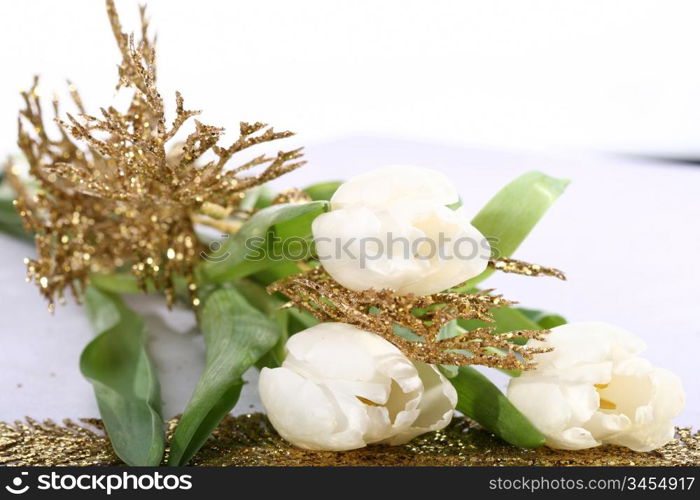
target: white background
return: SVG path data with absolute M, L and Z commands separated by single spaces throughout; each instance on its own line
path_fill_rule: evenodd
M 570 278 L 567 283 L 497 275 L 491 284 L 527 306 L 552 309 L 575 321 L 602 320 L 622 325 L 643 337 L 650 347 L 647 357 L 680 373 L 687 387 L 688 407 L 677 423 L 698 425 L 700 380 L 696 375 L 700 327 L 697 320 L 700 267 L 700 168 L 630 162 L 591 154 L 585 150 L 681 155 L 700 151 L 700 2 L 635 0 L 465 1 L 176 1 L 152 0 L 149 5 L 160 48 L 160 85 L 166 99 L 181 90 L 189 107 L 205 109 L 203 121 L 235 129 L 239 120 L 260 120 L 300 132 L 296 142 L 309 145 L 309 166 L 283 180 L 282 184 L 301 186 L 314 181 L 339 178 L 385 163 L 411 162 L 439 168 L 456 181 L 469 209 L 475 212 L 500 186 L 524 170 L 537 169 L 574 179 L 569 190 L 515 256 L 566 270 Z M 98 415 L 89 386 L 78 373 L 77 357 L 92 336 L 82 310 L 71 303 L 50 317 L 34 286 L 22 284 L 22 259 L 31 249 L 0 235 L 0 388 L 0 421 L 28 416 L 61 418 Z M 27 88 L 34 73 L 41 72 L 45 96 L 62 89 L 68 76 L 80 87 L 89 110 L 110 104 L 116 79 L 117 54 L 101 0 L 0 2 L 0 152 L 14 150 L 19 90 Z M 167 313 L 155 302 L 136 297 L 130 303 L 144 313 L 153 333 L 151 348 L 160 371 L 167 416 L 181 412 L 202 368 L 203 352 L 188 312 Z M 118 1 L 125 26 L 136 28 L 136 1 Z M 251 385 L 236 411 L 258 408 Z
M 160 74 L 164 97 L 170 102 L 176 89 L 181 91 L 190 107 L 205 110 L 204 122 L 235 128 L 239 119 L 265 121 L 300 133 L 303 142 L 361 134 L 521 148 L 569 147 L 638 152 L 700 152 L 700 2 L 692 0 L 434 0 L 276 1 L 202 0 L 151 0 L 148 7 L 160 41 Z M 46 95 L 63 88 L 66 77 L 78 84 L 91 110 L 109 103 L 115 81 L 116 47 L 112 39 L 101 0 L 5 0 L 0 3 L 0 42 L 2 77 L 0 81 L 0 151 L 14 145 L 19 89 L 26 89 L 34 72 L 42 75 Z M 137 28 L 136 0 L 118 0 L 125 27 Z

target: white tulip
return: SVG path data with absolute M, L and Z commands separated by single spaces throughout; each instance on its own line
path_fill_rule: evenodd
M 409 360 L 393 345 L 379 336 L 342 323 L 322 323 L 292 336 L 286 344 L 287 356 L 282 366 L 274 369 L 265 368 L 260 372 L 259 393 L 271 423 L 282 437 L 299 447 L 308 449 L 341 451 L 360 448 L 373 443 L 402 444 L 420 434 L 443 428 L 450 422 L 457 399 L 456 390 L 434 366 Z
M 312 226 L 317 253 L 324 268 L 333 278 L 346 288 L 357 291 L 369 289 L 391 289 L 400 294 L 426 295 L 442 291 L 476 276 L 485 270 L 491 253 L 490 245 L 481 233 L 471 225 L 462 209 L 453 210 L 447 206 L 459 202 L 459 197 L 455 188 L 443 174 L 426 168 L 410 166 L 394 166 L 383 168 L 358 176 L 343 184 L 331 199 L 331 211 L 316 217 Z
M 448 177 L 438 171 L 419 166 L 407 165 L 389 165 L 356 176 L 342 184 L 335 192 L 331 200 L 331 205 L 333 210 L 355 207 L 375 208 L 382 209 L 389 205 L 399 202 L 420 203 L 425 202 L 435 205 L 445 206 L 455 204 L 460 201 L 459 193 Z
M 547 345 L 553 347 L 552 351 L 537 355 L 537 368 L 509 381 L 508 398 L 546 436 L 546 444 L 553 448 L 574 450 L 609 444 L 625 446 L 636 451 L 650 451 L 665 445 L 673 438 L 674 430 L 672 419 L 683 410 L 685 396 L 680 379 L 669 371 L 655 367 L 648 361 L 637 356 L 646 346 L 640 339 L 627 331 L 604 323 L 580 323 L 564 325 L 553 329 L 546 342 L 530 341 L 536 345 Z

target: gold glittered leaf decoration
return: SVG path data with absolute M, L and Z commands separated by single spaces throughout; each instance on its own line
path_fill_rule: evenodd
M 512 305 L 514 303 L 486 291 L 472 294 L 446 292 L 423 296 L 410 295 L 398 295 L 390 290 L 375 290 L 353 291 L 343 287 L 335 281 L 319 267 L 274 283 L 268 287 L 268 293 L 279 292 L 290 299 L 289 304 L 308 311 L 321 321 L 343 322 L 380 335 L 397 347 L 410 358 L 433 364 L 452 365 L 476 364 L 507 369 L 530 369 L 533 365 L 533 356 L 538 353 L 550 351 L 549 347 L 530 347 L 513 343 L 514 338 L 543 340 L 547 330 L 519 331 L 496 334 L 493 328 L 479 328 L 446 338 L 440 335 L 442 328 L 452 321 L 458 319 L 477 319 L 488 323 L 493 321 L 490 309 Z M 420 337 L 420 341 L 413 341 L 398 335 L 396 331 L 398 326 Z
M 144 291 L 148 283 L 165 292 L 169 303 L 173 301 L 175 277 L 184 277 L 195 300 L 194 268 L 198 261 L 201 248 L 194 230 L 194 221 L 207 223 L 211 212 L 231 213 L 248 190 L 303 165 L 301 149 L 281 151 L 274 155 L 259 155 L 231 169 L 227 162 L 238 153 L 261 144 L 289 137 L 291 132 L 279 132 L 263 123 L 240 123 L 239 138 L 228 146 L 218 145 L 224 130 L 195 120 L 194 130 L 180 142 L 175 135 L 199 112 L 186 109 L 181 95 L 176 93 L 176 115 L 169 125 L 165 115 L 163 100 L 156 86 L 156 53 L 154 41 L 149 36 L 145 10 L 141 8 L 141 35 L 139 41 L 123 32 L 113 1 L 106 0 L 107 12 L 121 56 L 118 87 L 134 92 L 127 110 L 121 111 L 113 107 L 101 108 L 98 116 L 88 115 L 76 88 L 71 83 L 70 90 L 78 114 L 61 117 L 57 99 L 52 103 L 59 136 L 50 137 L 45 126 L 36 78 L 31 90 L 22 94 L 25 105 L 20 114 L 18 143 L 38 184 L 35 193 L 25 189 L 11 168 L 7 169 L 9 179 L 17 192 L 16 207 L 23 218 L 27 229 L 35 233 L 37 257 L 27 261 L 29 278 L 35 281 L 50 304 L 68 288 L 78 300 L 92 273 L 108 273 L 125 268 L 135 275 Z M 259 171 L 256 175 L 248 172 L 256 166 Z
M 511 273 L 524 275 L 533 277 L 546 276 L 554 277 L 561 280 L 566 280 L 565 274 L 561 271 L 557 269 L 543 266 L 509 258 L 499 258 L 488 261 L 489 267 L 506 273 Z

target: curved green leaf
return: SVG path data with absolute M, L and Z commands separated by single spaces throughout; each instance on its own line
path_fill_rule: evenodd
M 507 307 L 496 308 L 491 310 L 494 322 L 488 323 L 478 320 L 466 320 L 462 319 L 458 320 L 458 325 L 467 330 L 471 330 L 481 327 L 493 327 L 496 334 L 516 331 L 521 330 L 538 330 L 544 328 L 531 319 L 518 309 Z M 515 377 L 520 375 L 520 370 L 512 370 L 500 369 L 498 370 L 510 376 Z M 521 337 L 513 337 L 512 342 L 517 344 L 524 345 L 528 339 Z
M 311 219 L 328 209 L 328 201 L 314 201 L 309 203 L 299 204 L 277 204 L 261 210 L 251 217 L 241 228 L 237 233 L 224 242 L 221 249 L 203 268 L 204 278 L 212 282 L 219 283 L 245 277 L 280 262 L 270 259 L 267 250 L 268 233 L 274 226 L 286 223 L 293 224 L 295 219 L 302 218 L 299 231 L 308 226 Z M 287 226 L 288 233 L 294 232 L 294 226 Z M 304 238 L 306 234 L 294 234 Z
M 329 181 L 326 182 L 315 184 L 304 189 L 303 190 L 306 194 L 310 196 L 312 200 L 316 201 L 321 200 L 330 200 L 333 195 L 343 182 L 341 181 Z
M 143 293 L 143 290 L 139 286 L 137 278 L 133 275 L 129 273 L 116 273 L 108 274 L 96 273 L 90 276 L 90 283 L 97 288 L 103 291 L 116 294 L 130 294 Z
M 80 368 L 83 375 L 92 383 L 104 425 L 116 454 L 127 464 L 141 466 L 155 466 L 160 464 L 164 450 L 165 437 L 163 420 L 161 414 L 160 390 L 156 372 L 145 349 L 146 331 L 143 321 L 133 311 L 129 310 L 117 296 L 89 287 L 86 292 L 85 299 L 88 314 L 94 329 L 100 334 L 86 346 L 80 358 Z
M 216 290 L 206 299 L 201 315 L 201 325 L 206 345 L 206 362 L 205 369 L 198 383 L 172 438 L 168 465 L 185 465 L 199 449 L 224 416 L 233 408 L 238 399 L 242 385 L 242 375 L 276 344 L 280 336 L 280 329 L 278 324 L 253 307 L 234 288 Z
M 544 444 L 545 438 L 488 378 L 472 367 L 466 366 L 460 366 L 455 377 L 451 372 L 449 380 L 455 388 L 458 394 L 457 410 L 472 418 L 485 428 L 507 442 L 518 447 L 529 448 L 539 447 Z
M 234 284 L 236 290 L 254 307 L 278 324 L 280 330 L 280 334 L 277 342 L 274 347 L 267 352 L 256 364 L 258 368 L 267 367 L 271 368 L 281 366 L 285 356 L 285 345 L 288 338 L 289 325 L 290 321 L 289 313 L 289 309 L 283 308 L 285 301 L 267 293 L 264 287 L 251 280 L 241 280 Z
M 502 188 L 472 220 L 472 225 L 478 229 L 491 243 L 493 255 L 497 257 L 510 257 L 549 208 L 565 190 L 570 181 L 566 179 L 555 178 L 540 172 L 533 171 L 525 173 Z M 487 278 L 494 271 L 489 269 L 469 282 L 471 286 Z
M 32 233 L 25 230 L 22 219 L 15 209 L 12 200 L 8 199 L 0 199 L 0 231 L 20 239 L 29 240 L 33 239 Z
M 567 323 L 566 319 L 561 315 L 544 311 L 522 308 L 517 308 L 515 309 L 532 321 L 538 324 L 541 329 L 550 329 Z
M 509 307 L 494 308 L 490 311 L 493 316 L 494 323 L 489 323 L 479 320 L 471 320 L 459 319 L 458 322 L 461 327 L 467 330 L 472 330 L 481 327 L 494 327 L 494 333 L 503 333 L 521 330 L 537 330 L 542 328 L 538 323 L 531 319 L 520 310 Z

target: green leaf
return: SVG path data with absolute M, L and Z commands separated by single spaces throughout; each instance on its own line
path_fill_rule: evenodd
M 494 327 L 494 333 L 503 333 L 521 330 L 538 330 L 543 328 L 540 325 L 529 318 L 518 309 L 507 307 L 493 308 L 491 311 L 495 323 L 488 323 L 478 320 L 468 320 L 458 319 L 459 326 L 468 330 L 472 330 L 479 327 Z M 520 375 L 520 370 L 510 370 L 500 369 L 498 370 L 512 377 L 516 377 Z M 513 337 L 512 342 L 517 344 L 524 345 L 528 340 L 522 337 Z
M 306 311 L 298 309 L 294 307 L 290 307 L 288 310 L 289 314 L 289 334 L 292 335 L 301 331 L 312 327 L 320 323 L 320 321 L 312 315 Z
M 268 207 L 277 195 L 277 191 L 267 184 L 263 184 L 265 185 L 260 186 L 260 191 L 258 194 L 254 207 L 256 209 L 260 209 Z
M 0 231 L 20 239 L 30 240 L 33 239 L 33 235 L 25 230 L 22 219 L 13 206 L 12 200 L 6 199 L 0 199 Z
M 494 333 L 503 333 L 521 330 L 536 330 L 541 329 L 540 325 L 531 319 L 521 311 L 517 309 L 508 307 L 495 308 L 490 311 L 493 316 L 494 323 L 488 323 L 478 320 L 458 320 L 459 326 L 468 330 L 472 330 L 479 327 L 494 327 Z
M 118 294 L 129 294 L 144 293 L 139 286 L 137 278 L 133 275 L 129 273 L 119 273 L 107 274 L 95 273 L 90 276 L 90 283 L 101 290 L 107 292 Z
M 248 303 L 239 292 L 231 288 L 216 290 L 207 299 L 201 313 L 201 325 L 206 346 L 206 363 L 204 371 L 177 427 L 171 443 L 169 465 L 185 465 L 199 449 L 224 416 L 233 408 L 238 399 L 242 385 L 242 375 L 276 344 L 281 335 L 278 325 Z
M 274 282 L 292 275 L 300 273 L 301 269 L 298 265 L 296 261 L 286 261 L 275 263 L 257 272 L 250 277 L 257 283 L 261 285 L 266 286 Z
M 456 376 L 449 378 L 458 393 L 457 409 L 480 424 L 485 428 L 510 444 L 524 448 L 532 448 L 544 445 L 545 438 L 488 378 L 472 367 L 460 366 Z
M 264 287 L 250 280 L 242 280 L 235 283 L 236 290 L 241 293 L 248 302 L 257 309 L 278 324 L 280 331 L 279 339 L 273 348 L 259 360 L 258 367 L 266 366 L 271 368 L 281 366 L 285 356 L 285 346 L 288 336 L 289 322 L 290 324 L 289 309 L 283 309 L 285 301 L 267 293 Z
M 310 196 L 312 200 L 316 201 L 320 200 L 324 200 L 329 201 L 335 192 L 343 182 L 341 181 L 330 181 L 326 182 L 315 184 L 304 189 L 303 190 L 306 194 Z
M 472 220 L 472 225 L 478 229 L 491 243 L 492 253 L 495 257 L 510 257 L 550 207 L 565 190 L 570 180 L 551 177 L 541 172 L 533 171 L 522 175 L 502 188 Z M 489 269 L 469 282 L 471 286 L 487 278 L 494 270 Z
M 269 255 L 268 233 L 274 226 L 278 226 L 304 216 L 302 228 L 309 224 L 308 217 L 312 218 L 326 211 L 329 203 L 321 200 L 302 204 L 284 204 L 274 205 L 259 211 L 248 220 L 235 235 L 226 240 L 216 257 L 217 262 L 207 262 L 203 268 L 203 277 L 211 282 L 219 283 L 241 278 L 262 270 L 272 265 L 282 262 L 282 260 L 273 260 Z
M 103 422 L 115 452 L 129 466 L 155 466 L 161 463 L 165 441 L 164 425 L 161 413 L 160 390 L 156 372 L 149 358 L 145 347 L 146 339 L 146 328 L 140 317 L 126 307 L 117 296 L 89 287 L 85 295 L 85 301 L 90 321 L 99 335 L 87 345 L 80 358 L 80 368 L 83 375 L 92 383 Z
M 562 316 L 557 314 L 539 310 L 520 308 L 515 309 L 532 321 L 538 324 L 541 329 L 550 329 L 567 323 L 566 319 Z

